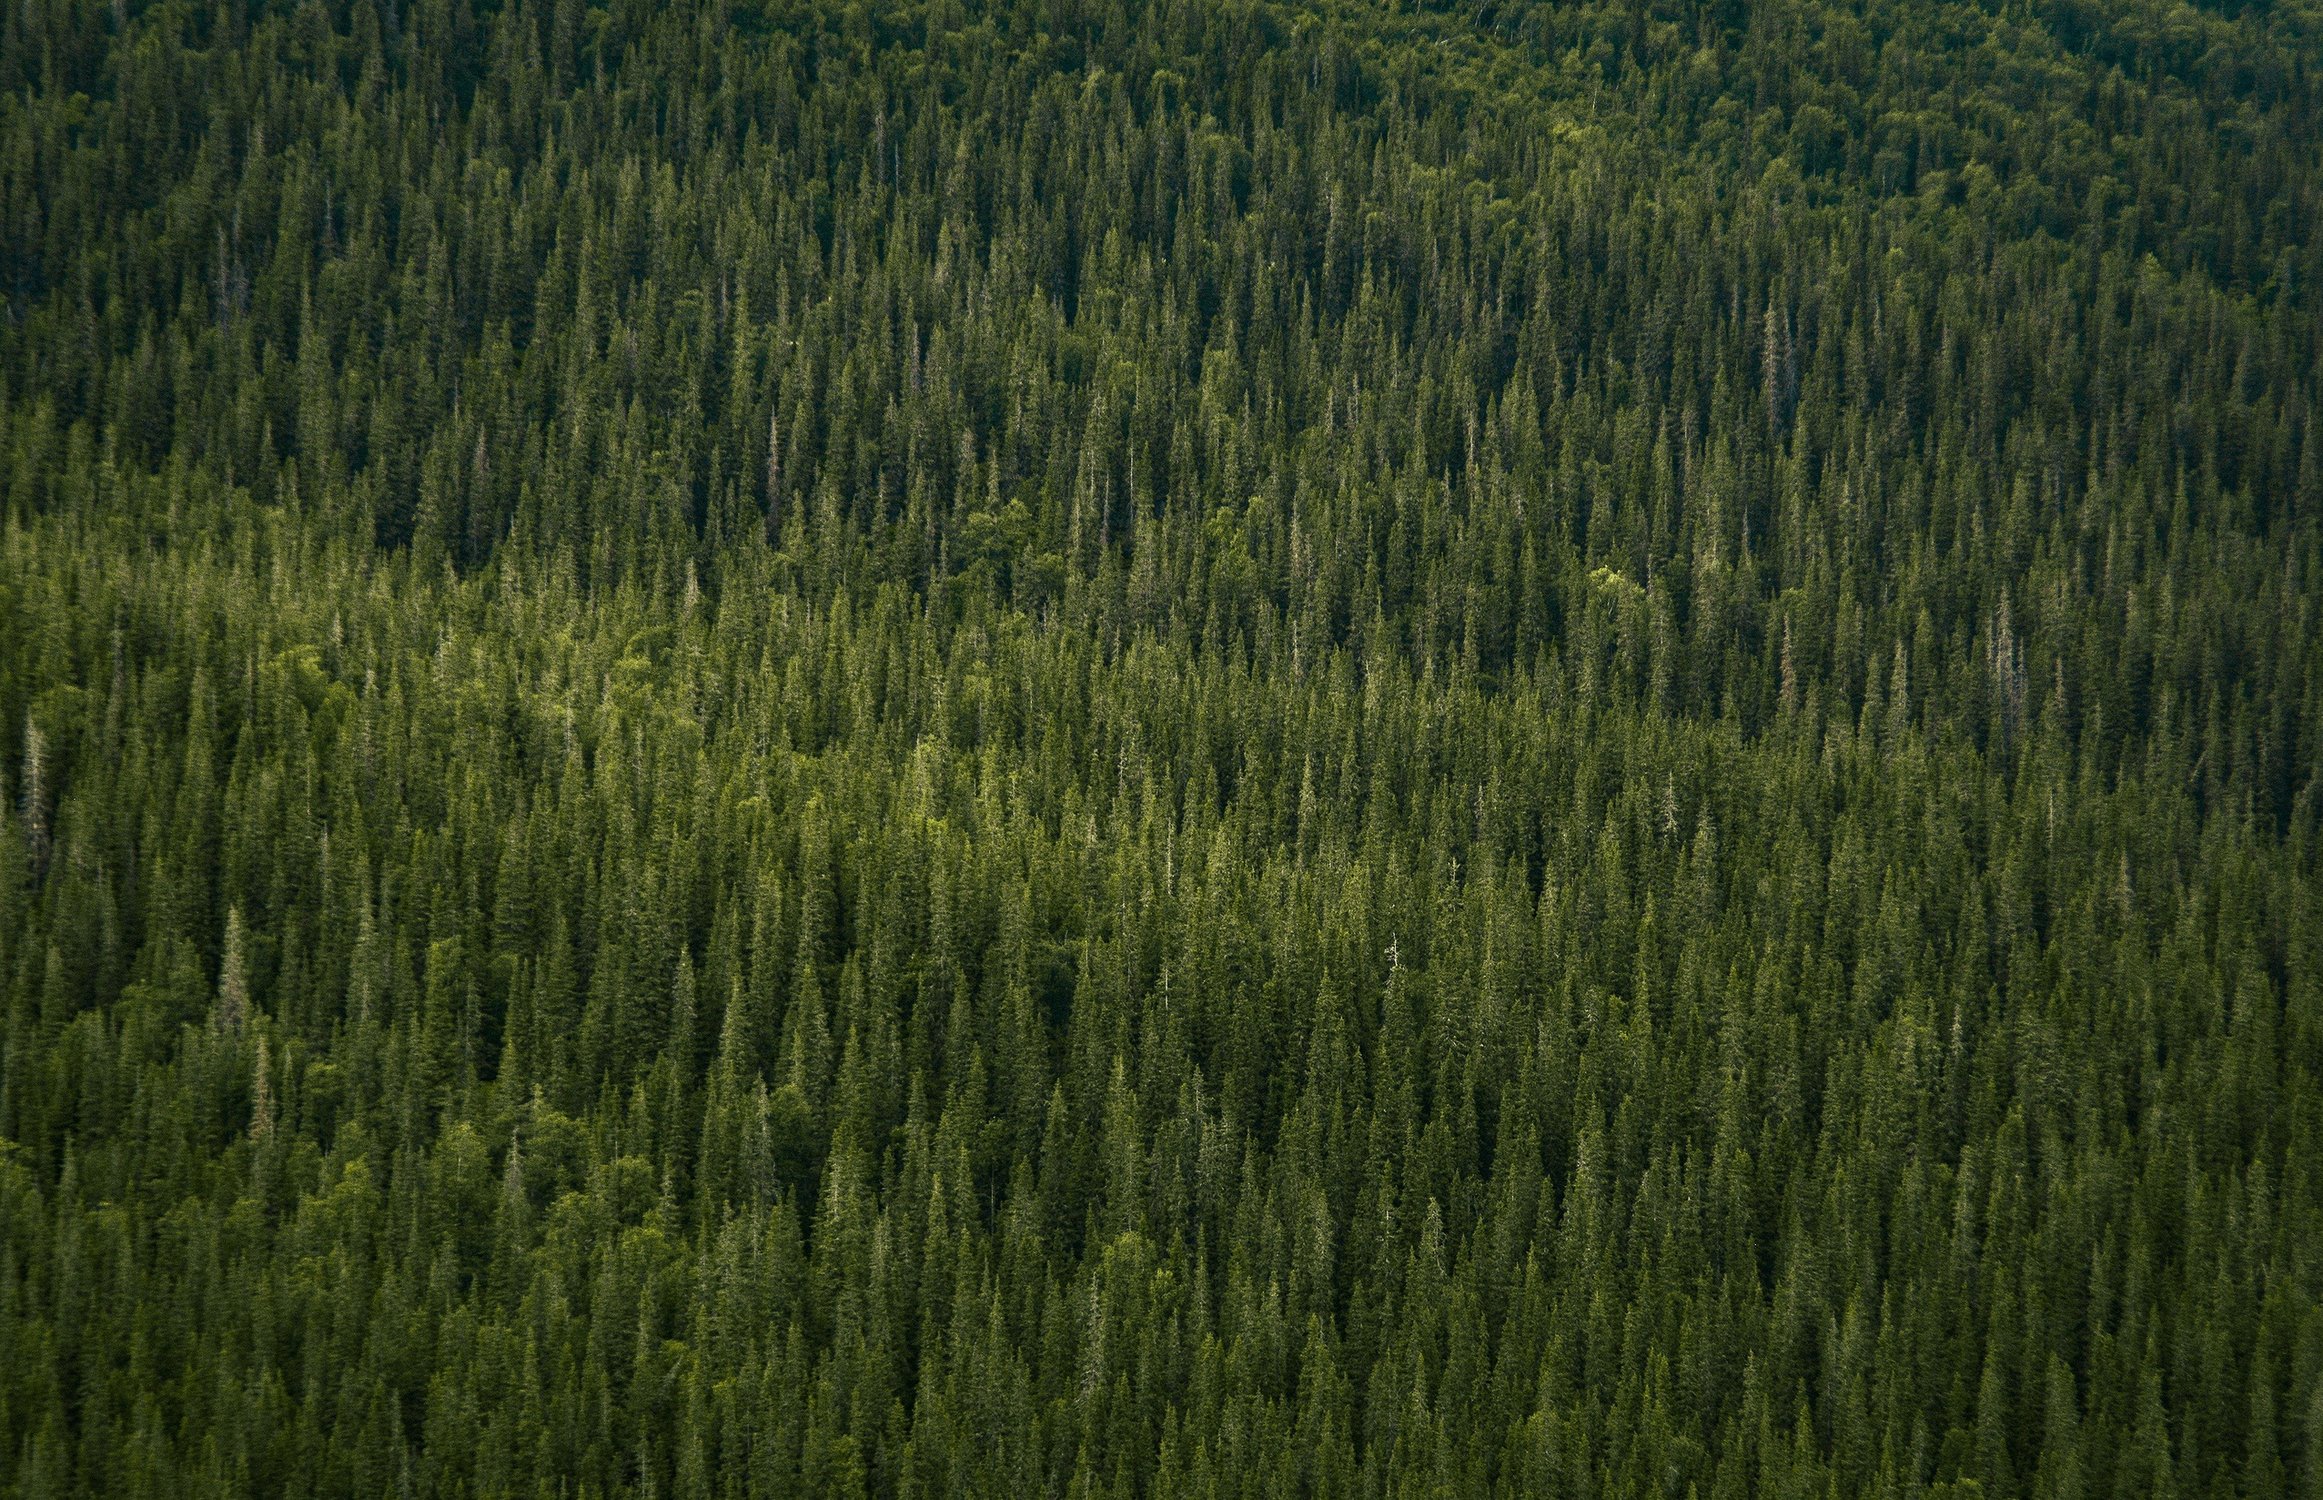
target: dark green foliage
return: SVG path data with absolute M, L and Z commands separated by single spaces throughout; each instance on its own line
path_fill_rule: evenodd
M 1157 4 L 129 3 L 22 0 L 0 23 L 0 1493 L 11 1495 L 903 1495 L 2300 1497 L 2323 1483 L 2323 15 L 2316 7 L 2054 3 Z

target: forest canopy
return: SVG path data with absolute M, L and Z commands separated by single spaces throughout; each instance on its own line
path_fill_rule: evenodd
M 2323 5 L 2123 0 L 1613 0 L 1543 7 L 1469 0 L 685 0 L 14 0 L 0 31 L 0 1496 L 1176 1496 L 2278 1500 L 2323 1489 Z

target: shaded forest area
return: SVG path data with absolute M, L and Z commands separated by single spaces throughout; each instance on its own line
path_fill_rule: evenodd
M 1567 6 L 1074 0 L 963 3 L 17 0 L 0 8 L 0 1482 L 7 1496 L 1178 1496 L 2275 1500 L 2323 1491 L 2323 6 L 1622 0 Z

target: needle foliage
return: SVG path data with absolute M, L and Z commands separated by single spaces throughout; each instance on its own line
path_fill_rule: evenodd
M 2323 1494 L 2323 20 L 2316 4 L 1635 0 L 1569 5 L 1080 1 L 7 0 L 0 39 L 0 1493 L 9 1496 L 1180 1496 L 2274 1500 Z

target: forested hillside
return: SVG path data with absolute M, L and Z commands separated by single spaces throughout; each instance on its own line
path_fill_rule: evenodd
M 2323 1490 L 2323 6 L 2139 0 L 1606 0 L 1593 4 L 802 0 L 10 0 L 0 23 L 0 1484 L 5 1496 L 1176 1496 L 2278 1500 Z

